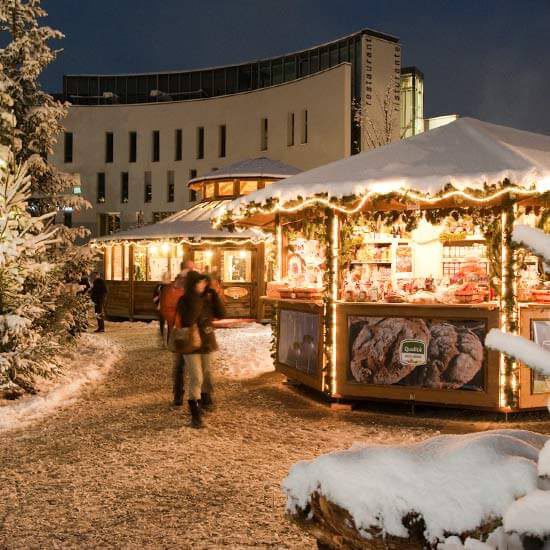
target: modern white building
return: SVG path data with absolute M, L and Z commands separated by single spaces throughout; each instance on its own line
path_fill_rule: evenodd
M 151 223 L 190 206 L 201 198 L 186 185 L 189 180 L 238 161 L 263 156 L 305 170 L 342 158 L 359 151 L 362 143 L 361 129 L 354 121 L 354 105 L 360 105 L 364 113 L 377 124 L 384 124 L 383 98 L 392 95 L 395 139 L 399 138 L 401 47 L 397 37 L 366 29 L 346 37 L 302 51 L 243 64 L 193 71 L 130 75 L 69 75 L 64 77 L 63 97 L 72 104 L 65 122 L 66 133 L 60 138 L 52 159 L 59 168 L 77 175 L 81 184 L 75 189 L 93 205 L 91 210 L 66 215 L 66 222 L 89 227 L 94 237 L 139 224 Z

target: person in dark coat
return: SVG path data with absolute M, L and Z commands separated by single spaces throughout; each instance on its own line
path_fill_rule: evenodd
M 98 328 L 93 332 L 105 332 L 105 320 L 104 310 L 107 294 L 107 289 L 105 281 L 100 276 L 100 275 L 97 271 L 92 274 L 92 284 L 90 294 L 91 299 L 94 304 L 94 310 L 98 324 Z
M 212 355 L 218 348 L 213 325 L 213 320 L 225 317 L 225 310 L 222 302 L 218 294 L 209 284 L 209 277 L 191 270 L 187 275 L 184 293 L 177 306 L 176 324 L 177 328 L 190 327 L 197 323 L 200 336 L 200 348 L 191 354 L 185 354 L 185 396 L 188 402 L 192 420 L 190 425 L 199 429 L 202 425 L 202 410 L 208 410 L 212 408 L 213 379 L 211 369 L 211 361 Z

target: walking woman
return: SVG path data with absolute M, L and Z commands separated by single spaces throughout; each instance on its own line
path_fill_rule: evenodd
M 217 292 L 209 286 L 209 278 L 195 271 L 191 271 L 187 274 L 184 295 L 178 302 L 176 320 L 176 328 L 197 328 L 201 339 L 197 349 L 191 353 L 184 354 L 185 364 L 185 395 L 188 402 L 191 415 L 191 425 L 195 428 L 202 428 L 202 410 L 207 411 L 213 408 L 213 380 L 211 368 L 212 355 L 218 348 L 214 332 L 213 321 L 224 317 L 225 313 L 223 305 Z

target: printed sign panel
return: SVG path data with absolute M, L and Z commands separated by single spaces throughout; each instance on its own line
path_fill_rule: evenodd
M 544 349 L 550 352 L 550 321 L 546 320 L 532 320 L 532 328 L 533 340 Z M 550 392 L 550 376 L 545 376 L 533 370 L 533 393 L 546 393 Z
M 379 385 L 396 385 L 442 389 L 456 389 L 478 391 L 484 391 L 486 355 L 483 344 L 487 330 L 486 322 L 482 320 L 457 320 L 391 317 L 348 316 L 349 342 L 349 360 L 348 379 L 359 383 Z
M 284 309 L 280 311 L 278 362 L 287 366 L 292 367 L 307 374 L 315 374 L 317 367 L 319 348 L 319 327 L 320 315 L 304 312 Z

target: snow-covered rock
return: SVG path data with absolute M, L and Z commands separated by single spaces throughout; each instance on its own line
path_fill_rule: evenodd
M 539 452 L 550 437 L 520 430 L 496 430 L 482 433 L 463 435 L 443 435 L 415 444 L 391 446 L 379 445 L 354 446 L 349 450 L 327 454 L 310 461 L 299 462 L 293 466 L 282 486 L 287 495 L 287 509 L 292 514 L 307 513 L 309 500 L 317 493 L 348 512 L 358 533 L 376 533 L 406 538 L 410 535 L 403 523 L 405 517 L 412 514 L 419 515 L 425 524 L 424 538 L 431 543 L 442 541 L 448 536 L 470 532 L 493 520 L 502 518 L 508 507 L 517 499 L 536 489 L 538 480 L 537 463 Z
M 504 527 L 506 531 L 539 538 L 543 540 L 550 537 L 550 491 L 536 490 L 515 502 L 509 507 L 504 516 Z

